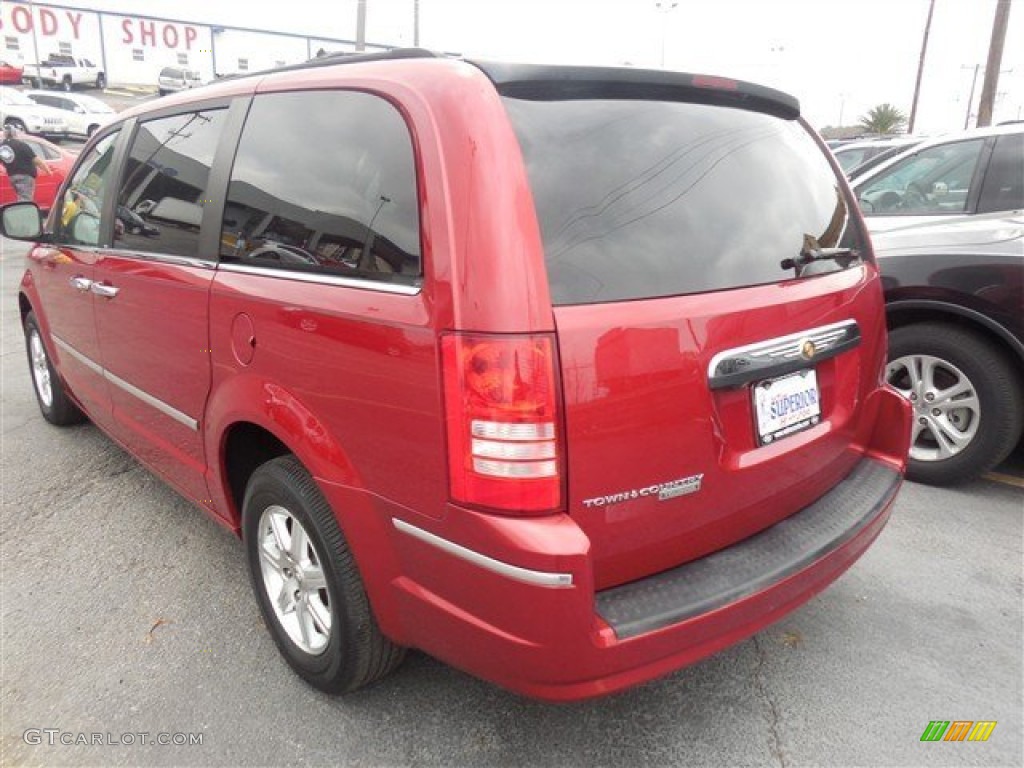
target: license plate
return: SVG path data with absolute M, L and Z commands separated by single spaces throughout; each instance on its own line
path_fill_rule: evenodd
M 765 445 L 815 425 L 820 421 L 820 397 L 815 370 L 808 369 L 793 374 L 760 382 L 754 387 L 754 402 L 759 444 Z

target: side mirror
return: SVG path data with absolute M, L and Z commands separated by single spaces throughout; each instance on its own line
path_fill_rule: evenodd
M 0 234 L 11 239 L 25 241 L 35 241 L 41 237 L 43 220 L 41 212 L 34 202 L 18 202 L 3 207 L 0 217 Z

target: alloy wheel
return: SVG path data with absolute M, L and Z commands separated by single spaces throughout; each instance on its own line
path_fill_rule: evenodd
M 283 507 L 274 504 L 265 509 L 260 517 L 258 542 L 262 580 L 266 595 L 278 622 L 293 643 L 304 652 L 311 655 L 318 655 L 324 652 L 330 639 L 332 622 L 330 598 L 321 559 L 308 533 L 296 517 Z
M 944 359 L 928 355 L 909 355 L 894 359 L 887 366 L 886 381 L 912 403 L 915 412 L 909 457 L 918 461 L 929 462 L 942 461 L 958 454 L 968 447 L 977 433 L 981 414 L 980 401 L 975 386 L 962 370 Z
M 30 333 L 29 341 L 31 365 L 33 380 L 39 399 L 46 408 L 51 408 L 54 402 L 49 363 L 45 349 L 39 331 L 33 328 Z

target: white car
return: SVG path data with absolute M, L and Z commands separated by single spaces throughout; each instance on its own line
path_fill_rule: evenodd
M 118 112 L 94 96 L 34 90 L 24 92 L 30 99 L 39 104 L 61 110 L 67 120 L 69 133 L 90 138 L 94 132 L 112 120 Z
M 35 102 L 16 89 L 8 87 L 0 87 L 0 119 L 3 125 L 11 125 L 20 131 L 57 139 L 69 137 L 69 130 L 64 112 Z
M 849 178 L 862 173 L 861 168 L 869 161 L 883 155 L 893 157 L 902 150 L 909 149 L 920 143 L 924 139 L 906 136 L 876 139 L 846 143 L 832 150 L 843 172 Z

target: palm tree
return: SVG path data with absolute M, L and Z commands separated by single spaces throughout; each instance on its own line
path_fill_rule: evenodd
M 860 118 L 860 125 L 866 132 L 881 134 L 887 134 L 896 132 L 905 127 L 907 123 L 906 116 L 897 108 L 893 104 L 883 103 L 869 110 L 867 114 Z

